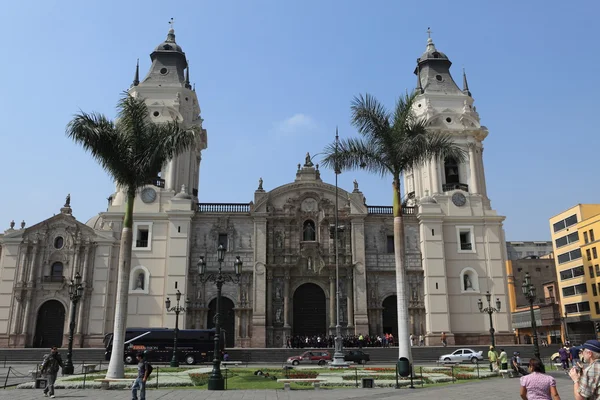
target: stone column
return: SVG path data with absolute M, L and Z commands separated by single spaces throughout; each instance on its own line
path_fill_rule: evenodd
M 286 269 L 284 276 L 284 326 L 286 328 L 290 328 L 289 319 L 290 312 L 289 307 L 289 299 L 290 295 L 289 291 L 290 277 L 289 273 Z
M 89 259 L 92 246 L 89 242 L 84 248 L 84 257 L 82 277 L 81 281 L 84 288 L 81 299 L 80 298 L 78 313 L 76 329 L 76 334 L 80 335 L 82 332 L 86 300 L 88 297 L 88 285 L 87 283 L 89 271 Z
M 266 320 L 267 326 L 273 326 L 273 304 L 272 300 L 273 294 L 272 296 L 273 290 L 273 272 L 270 268 L 267 273 L 267 313 Z
M 23 297 L 22 286 L 25 280 L 26 272 L 26 263 L 27 259 L 28 243 L 26 242 L 20 246 L 20 252 L 18 260 L 18 266 L 19 276 L 18 287 L 15 292 L 15 299 L 17 302 L 14 308 L 14 313 L 12 316 L 12 321 L 11 334 L 15 335 L 19 332 L 19 328 L 21 320 L 21 315 L 23 306 L 23 302 L 26 300 Z
M 40 248 L 39 241 L 35 239 L 33 250 L 32 261 L 30 265 L 28 277 L 28 295 L 26 299 L 25 310 L 23 321 L 22 333 L 26 335 L 29 333 L 29 322 L 31 318 L 30 313 L 31 305 L 34 291 L 36 269 L 39 257 Z
M 166 184 L 166 189 L 169 190 L 173 190 L 177 191 L 176 185 L 175 183 L 176 177 L 177 161 L 177 157 L 173 157 L 169 163 L 168 176 L 168 178 Z
M 334 328 L 335 326 L 336 305 L 335 301 L 336 297 L 336 289 L 335 285 L 336 281 L 335 279 L 335 275 L 330 275 L 329 278 L 329 284 L 330 300 L 329 307 L 330 325 L 329 323 L 330 328 Z
M 438 171 L 438 161 L 437 159 L 433 159 L 432 161 L 431 159 L 431 169 L 430 167 L 432 182 L 432 195 L 440 192 L 439 176 Z
M 469 191 L 470 193 L 477 194 L 479 193 L 478 184 L 478 170 L 475 155 L 475 151 L 476 143 L 469 143 L 468 145 L 469 157 L 470 178 L 469 186 L 470 184 Z
M 252 329 L 251 346 L 262 348 L 266 346 L 267 340 L 266 299 L 265 293 L 266 291 L 266 279 L 265 279 L 267 259 L 267 226 L 266 213 L 261 213 L 261 216 L 255 216 L 254 221 L 254 232 L 255 244 L 254 253 L 253 298 Z
M 348 328 L 352 328 L 354 325 L 354 305 L 353 286 L 352 271 L 353 270 L 349 269 L 347 280 L 347 314 Z
M 355 298 L 354 307 L 354 323 L 356 331 L 362 333 L 367 332 L 369 328 L 369 319 L 367 305 L 367 292 L 366 269 L 365 239 L 364 224 L 364 217 L 358 217 L 351 220 L 352 235 L 352 252 L 354 268 L 353 293 Z

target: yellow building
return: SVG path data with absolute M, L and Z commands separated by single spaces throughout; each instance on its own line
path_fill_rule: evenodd
M 573 343 L 581 343 L 596 336 L 594 321 L 600 321 L 600 303 L 596 311 L 596 305 L 600 300 L 596 278 L 595 264 L 600 264 L 600 260 L 597 255 L 600 245 L 595 239 L 600 239 L 600 204 L 579 204 L 549 219 L 559 288 L 562 305 L 561 310 L 564 320 L 563 337 L 567 337 Z M 591 255 L 588 261 L 587 252 Z M 594 240 L 589 240 L 592 234 Z

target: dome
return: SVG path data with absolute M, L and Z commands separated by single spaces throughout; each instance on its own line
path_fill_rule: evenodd
M 167 36 L 167 39 L 156 47 L 154 51 L 157 52 L 178 52 L 183 53 L 183 51 L 181 47 L 176 43 L 175 38 L 175 34 L 173 29 L 170 29 Z
M 87 226 L 93 229 L 100 229 L 102 224 L 102 219 L 100 215 L 101 214 L 98 214 L 89 219 L 86 223 Z
M 439 59 L 445 60 L 443 59 L 448 60 L 448 57 L 443 53 L 437 50 L 431 38 L 428 38 L 428 41 L 426 50 L 421 56 L 419 59 L 419 62 L 436 59 L 437 60 L 441 60 Z
M 420 203 L 423 204 L 437 204 L 437 201 L 432 197 L 428 195 L 426 195 L 420 199 Z

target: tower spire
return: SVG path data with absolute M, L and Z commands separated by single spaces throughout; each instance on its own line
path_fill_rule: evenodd
M 463 93 L 471 97 L 471 93 L 468 86 L 467 78 L 466 73 L 464 67 L 463 69 Z
M 185 88 L 190 89 L 191 89 L 189 73 L 189 69 L 190 69 L 189 65 L 189 61 L 188 60 L 187 64 L 185 80 Z
M 133 86 L 138 86 L 140 82 L 139 79 L 139 57 L 137 60 L 135 73 L 133 82 Z

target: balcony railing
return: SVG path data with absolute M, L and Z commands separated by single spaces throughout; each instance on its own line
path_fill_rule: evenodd
M 43 282 L 48 283 L 60 283 L 64 282 L 65 279 L 64 276 L 60 275 L 53 275 L 49 276 L 44 276 L 43 278 Z
M 468 184 L 460 183 L 445 183 L 447 184 L 443 184 L 443 192 L 447 192 L 455 190 L 461 190 L 467 192 L 468 192 Z
M 198 203 L 198 211 L 205 213 L 250 213 L 250 203 Z
M 383 215 L 393 215 L 393 207 L 391 206 L 367 206 L 368 214 Z M 403 216 L 404 215 L 412 215 L 416 214 L 415 209 L 417 208 L 415 207 L 402 207 Z
M 136 240 L 136 247 L 139 248 L 144 248 L 148 247 L 148 240 Z

